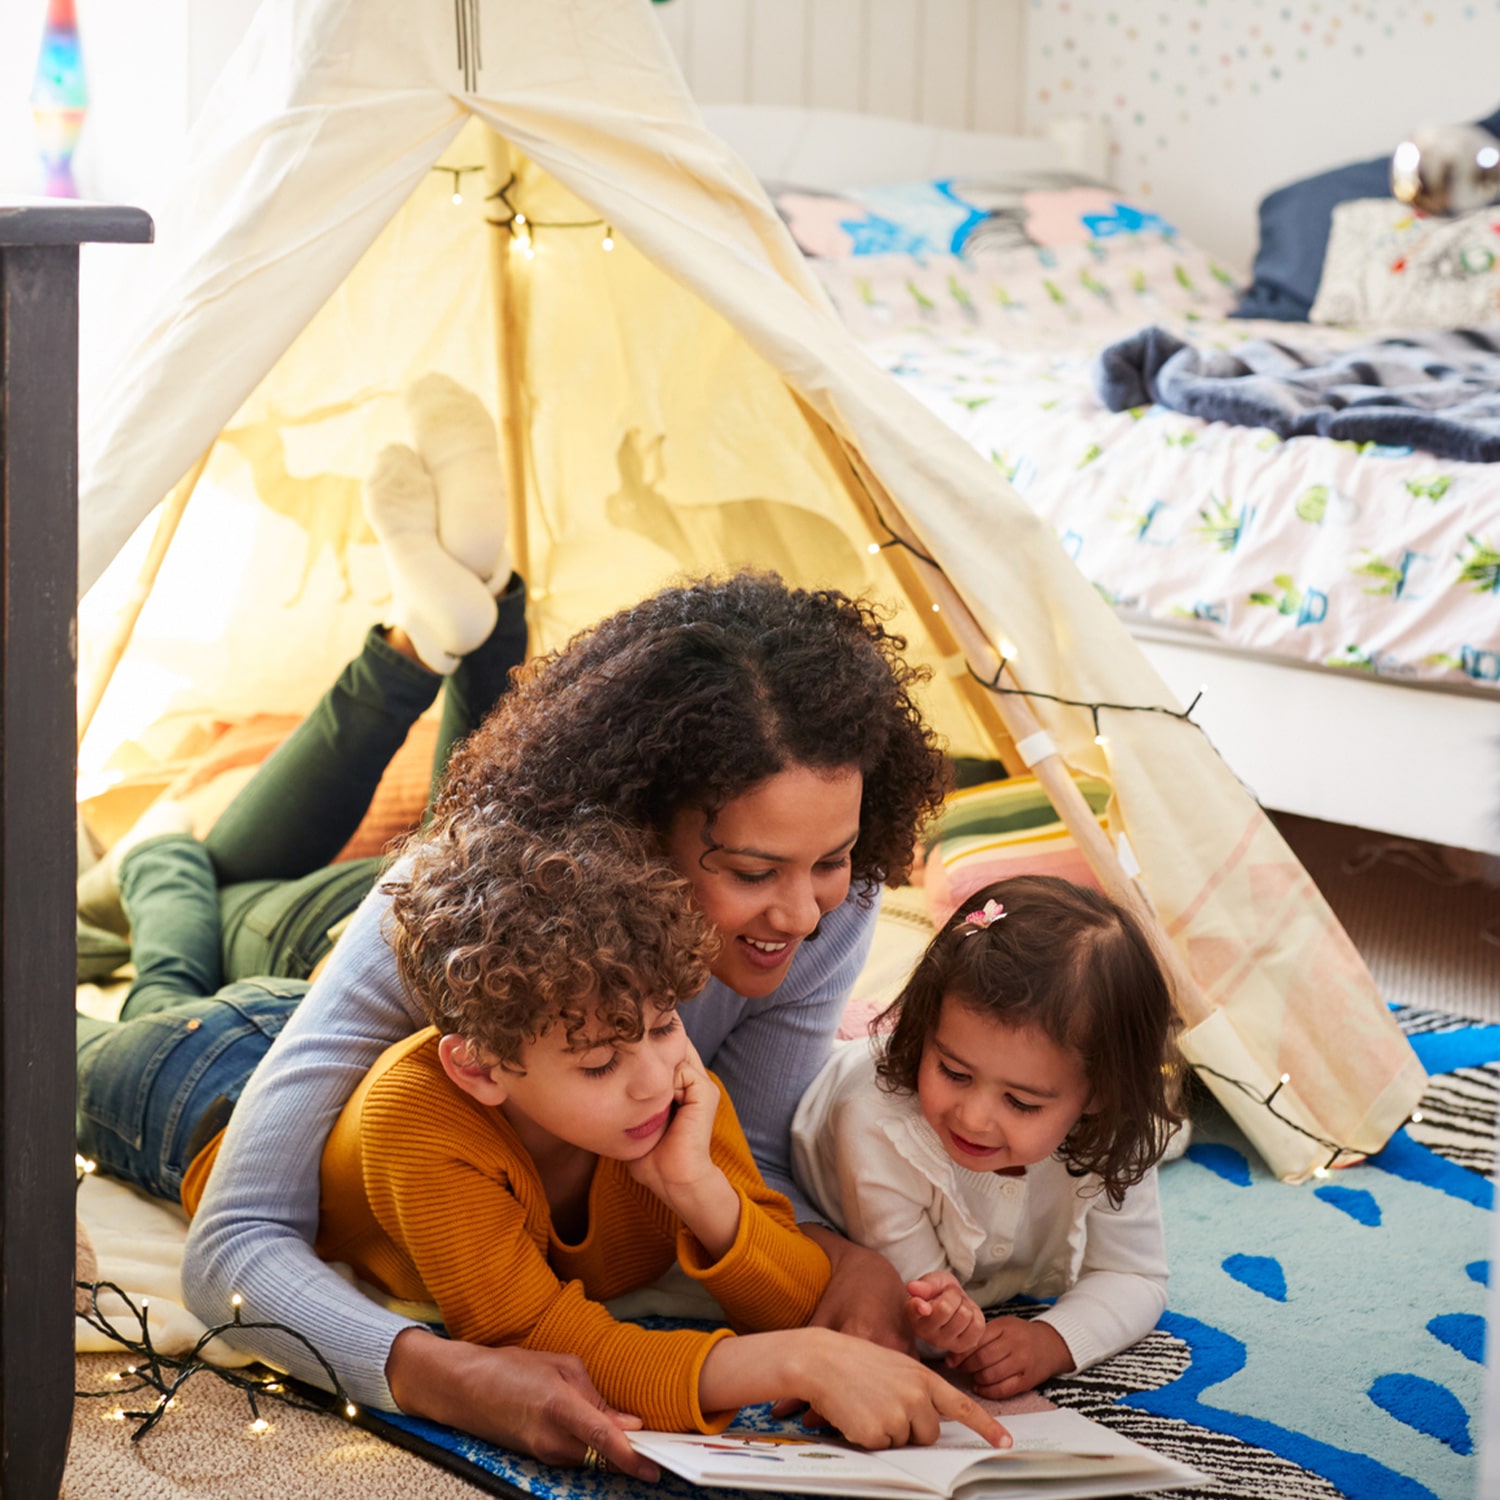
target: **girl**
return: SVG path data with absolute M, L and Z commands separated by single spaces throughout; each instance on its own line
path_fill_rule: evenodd
M 686 881 L 719 942 L 707 988 L 682 1017 L 689 1038 L 735 1104 L 757 1166 L 832 1261 L 832 1276 L 812 1321 L 899 1345 L 910 1341 L 902 1313 L 906 1292 L 887 1261 L 827 1228 L 791 1181 L 789 1128 L 798 1098 L 819 1071 L 872 938 L 878 886 L 908 873 L 918 826 L 940 805 L 945 763 L 911 696 L 919 677 L 874 608 L 836 592 L 791 590 L 772 575 L 745 574 L 670 588 L 608 619 L 520 673 L 491 718 L 457 750 L 433 814 L 435 828 L 461 814 L 476 832 L 514 820 L 542 837 L 592 807 L 642 832 Z M 185 1298 L 198 1315 L 220 1320 L 238 1293 L 251 1320 L 293 1325 L 323 1350 L 356 1400 L 445 1422 L 479 1436 L 575 1463 L 589 1445 L 625 1468 L 631 1450 L 602 1418 L 586 1443 L 575 1425 L 558 1426 L 555 1393 L 518 1366 L 514 1351 L 441 1338 L 365 1299 L 314 1256 L 320 1154 L 343 1105 L 382 1052 L 427 1023 L 401 984 L 387 939 L 390 895 L 377 888 L 357 912 L 317 980 L 237 1099 L 210 1184 L 192 1226 L 183 1269 Z M 295 1341 L 257 1333 L 254 1351 L 311 1379 L 317 1374 Z
M 871 1043 L 840 1048 L 805 1096 L 793 1121 L 794 1169 L 808 1193 L 850 1238 L 887 1256 L 907 1284 L 906 1314 L 918 1336 L 969 1375 L 981 1397 L 1007 1397 L 1116 1353 L 1149 1332 L 1165 1307 L 1166 1264 L 1155 1168 L 1178 1114 L 1173 1103 L 1175 1019 L 1168 990 L 1150 945 L 1131 916 L 1101 894 L 1052 877 L 1031 876 L 998 882 L 977 893 L 936 935 L 901 995 L 873 1025 Z M 1037 1316 L 985 1318 L 982 1309 L 1021 1296 L 1057 1300 Z

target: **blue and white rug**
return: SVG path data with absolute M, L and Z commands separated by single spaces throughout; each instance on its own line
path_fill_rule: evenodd
M 1432 1079 L 1421 1107 L 1423 1122 L 1400 1132 L 1379 1156 L 1317 1184 L 1293 1188 L 1273 1179 L 1217 1105 L 1205 1101 L 1195 1108 L 1193 1145 L 1160 1174 L 1172 1271 L 1168 1312 L 1148 1339 L 1112 1361 L 1046 1386 L 1043 1393 L 1213 1477 L 1210 1487 L 1181 1493 L 1207 1500 L 1468 1500 L 1475 1492 L 1484 1385 L 1483 1355 L 1496 1106 L 1500 1091 L 1500 1030 L 1431 1011 L 1396 1010 Z M 669 1478 L 659 1486 L 547 1468 L 429 1423 L 395 1416 L 379 1429 L 495 1491 L 571 1500 L 636 1500 L 690 1491 Z M 763 1413 L 750 1413 L 753 1425 L 771 1425 Z

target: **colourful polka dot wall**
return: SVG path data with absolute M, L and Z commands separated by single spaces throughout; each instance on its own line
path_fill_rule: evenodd
M 1227 127 L 1226 110 L 1242 123 L 1260 108 L 1274 112 L 1298 106 L 1310 90 L 1356 89 L 1362 72 L 1385 83 L 1404 58 L 1500 56 L 1500 0 L 1168 0 L 1029 0 L 1026 126 L 1035 131 L 1059 115 L 1084 113 L 1101 121 L 1110 144 L 1113 182 L 1123 190 L 1148 199 L 1164 174 L 1163 160 L 1185 133 Z M 1443 97 L 1430 65 L 1412 79 L 1415 117 L 1406 129 L 1442 116 L 1421 100 Z M 1496 73 L 1492 99 L 1482 101 L 1480 113 L 1500 102 L 1500 75 Z M 1400 113 L 1399 101 L 1392 99 L 1385 113 Z

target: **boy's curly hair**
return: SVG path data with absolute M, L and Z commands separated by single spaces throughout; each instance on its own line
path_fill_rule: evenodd
M 572 1045 L 587 1026 L 591 1039 L 611 1027 L 620 1041 L 638 1041 L 645 1031 L 644 1005 L 672 1007 L 698 993 L 705 983 L 718 939 L 691 899 L 691 886 L 656 853 L 648 834 L 597 815 L 554 826 L 543 836 L 510 821 L 459 815 L 407 844 L 406 858 L 384 885 L 393 898 L 387 934 L 404 984 L 439 1030 L 457 1034 L 513 1068 L 523 1046 L 559 1023 Z
M 1130 913 L 1097 890 L 1049 876 L 1019 876 L 993 883 L 966 899 L 929 945 L 900 996 L 872 1024 L 872 1032 L 889 1030 L 876 1067 L 882 1088 L 915 1094 L 924 1048 L 937 1027 L 945 995 L 1014 1029 L 1038 1029 L 1059 1046 L 1079 1053 L 1091 1093 L 1089 1106 L 1057 1153 L 1073 1176 L 1097 1174 L 1114 1207 L 1160 1158 L 1172 1128 L 1183 1118 L 1176 1101 L 1183 1064 L 1175 1042 L 1179 1024 L 1160 964 L 1148 938 Z M 968 926 L 964 916 L 990 900 L 1002 904 L 1006 914 L 981 930 Z
M 946 773 L 944 759 L 911 694 L 928 673 L 904 661 L 905 639 L 887 630 L 882 610 L 836 591 L 791 589 L 774 573 L 743 572 L 668 588 L 576 635 L 565 647 L 522 668 L 490 717 L 453 755 L 435 810 L 435 828 L 456 817 L 515 818 L 537 829 L 566 821 L 580 809 L 594 807 L 664 838 L 679 810 L 700 807 L 711 819 L 726 803 L 792 764 L 827 771 L 854 765 L 864 774 L 860 830 L 851 858 L 853 880 L 865 892 L 907 877 L 916 830 L 940 805 Z

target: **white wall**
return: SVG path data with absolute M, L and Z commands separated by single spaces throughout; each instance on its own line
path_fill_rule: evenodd
M 1131 199 L 1155 210 L 1238 269 L 1248 268 L 1256 242 L 1255 204 L 1267 190 L 1322 168 L 1382 155 L 1420 124 L 1478 118 L 1500 107 L 1500 0 L 1170 0 L 1032 0 L 1027 17 L 1026 122 L 1031 131 L 1059 113 L 1087 112 L 1103 121 L 1115 146 L 1113 180 Z
M 155 208 L 181 160 L 188 129 L 221 67 L 247 27 L 258 0 L 78 0 L 78 25 L 90 103 L 74 165 L 81 196 Z M 46 8 L 45 0 L 4 0 L 0 5 L 0 195 L 39 194 L 42 182 L 28 103 Z

